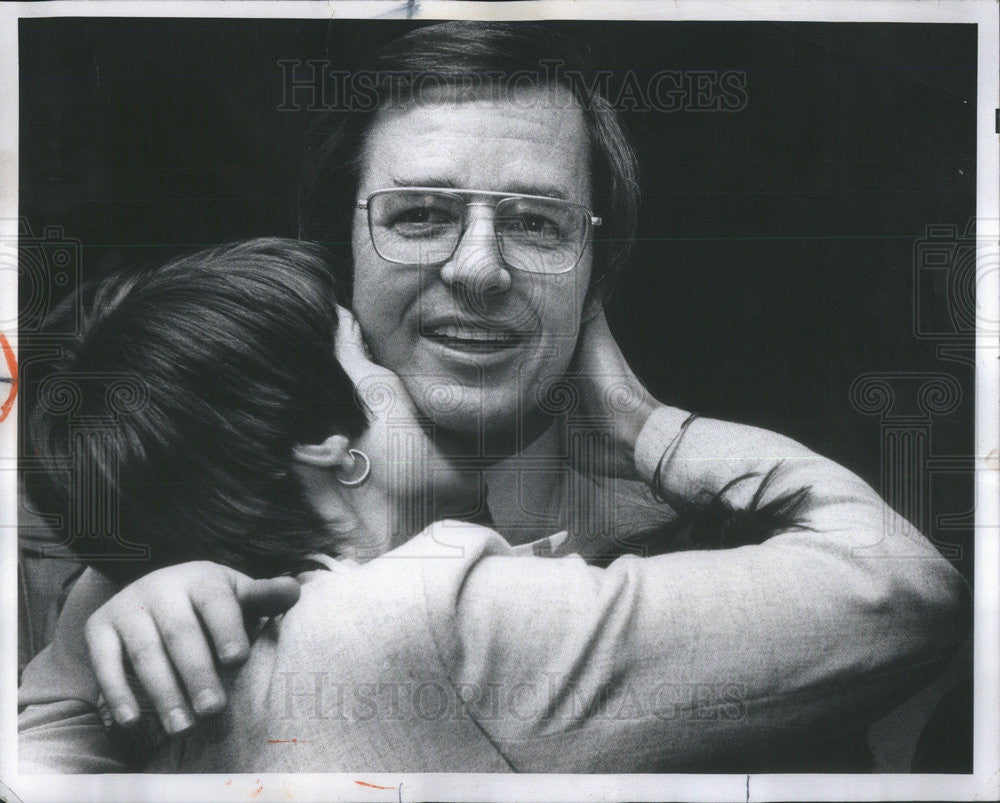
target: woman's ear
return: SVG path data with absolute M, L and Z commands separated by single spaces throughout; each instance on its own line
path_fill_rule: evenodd
M 349 468 L 353 465 L 354 459 L 349 453 L 349 447 L 350 443 L 347 437 L 335 433 L 319 444 L 298 444 L 293 447 L 293 457 L 297 462 L 317 468 Z

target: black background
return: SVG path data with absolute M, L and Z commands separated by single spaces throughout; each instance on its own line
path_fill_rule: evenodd
M 932 419 L 932 453 L 963 457 L 963 469 L 932 480 L 930 536 L 960 548 L 959 569 L 971 573 L 971 519 L 941 528 L 935 517 L 972 511 L 973 366 L 937 356 L 937 341 L 917 338 L 914 331 L 915 246 L 929 225 L 953 225 L 961 232 L 975 215 L 976 30 L 969 25 L 598 22 L 558 24 L 593 49 L 596 67 L 615 71 L 614 88 L 631 69 L 643 84 L 657 70 L 738 70 L 746 74 L 746 107 L 734 112 L 622 110 L 641 162 L 643 197 L 639 234 L 627 275 L 609 309 L 612 326 L 633 366 L 658 398 L 688 409 L 779 430 L 844 464 L 880 488 L 882 438 L 879 417 L 858 412 L 850 402 L 850 384 L 863 372 L 948 372 L 962 385 L 963 401 L 955 412 Z M 261 235 L 295 236 L 294 203 L 302 133 L 315 111 L 278 111 L 284 87 L 278 59 L 329 59 L 332 69 L 350 69 L 359 56 L 415 25 L 404 21 L 352 21 L 52 19 L 21 21 L 21 212 L 37 236 L 54 223 L 82 244 L 83 274 L 87 277 L 190 247 Z

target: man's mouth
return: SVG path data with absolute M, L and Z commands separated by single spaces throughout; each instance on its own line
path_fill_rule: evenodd
M 488 352 L 511 348 L 524 340 L 524 335 L 506 330 L 497 330 L 461 324 L 442 324 L 429 327 L 424 332 L 425 337 L 453 349 L 472 352 Z

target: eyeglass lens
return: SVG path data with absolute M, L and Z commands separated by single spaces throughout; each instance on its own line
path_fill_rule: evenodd
M 452 256 L 464 234 L 466 203 L 461 197 L 440 193 L 400 191 L 374 194 L 369 201 L 369 221 L 375 250 L 386 260 L 410 264 L 441 264 Z M 540 273 L 558 273 L 570 270 L 575 266 L 586 244 L 589 216 L 583 208 L 560 200 L 511 197 L 497 202 L 493 214 L 493 226 L 501 256 L 508 265 L 519 270 Z

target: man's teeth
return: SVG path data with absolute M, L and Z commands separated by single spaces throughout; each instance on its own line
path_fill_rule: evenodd
M 503 343 L 512 341 L 513 336 L 508 332 L 468 328 L 453 325 L 437 326 L 432 329 L 432 335 L 454 339 L 484 342 L 498 342 Z

